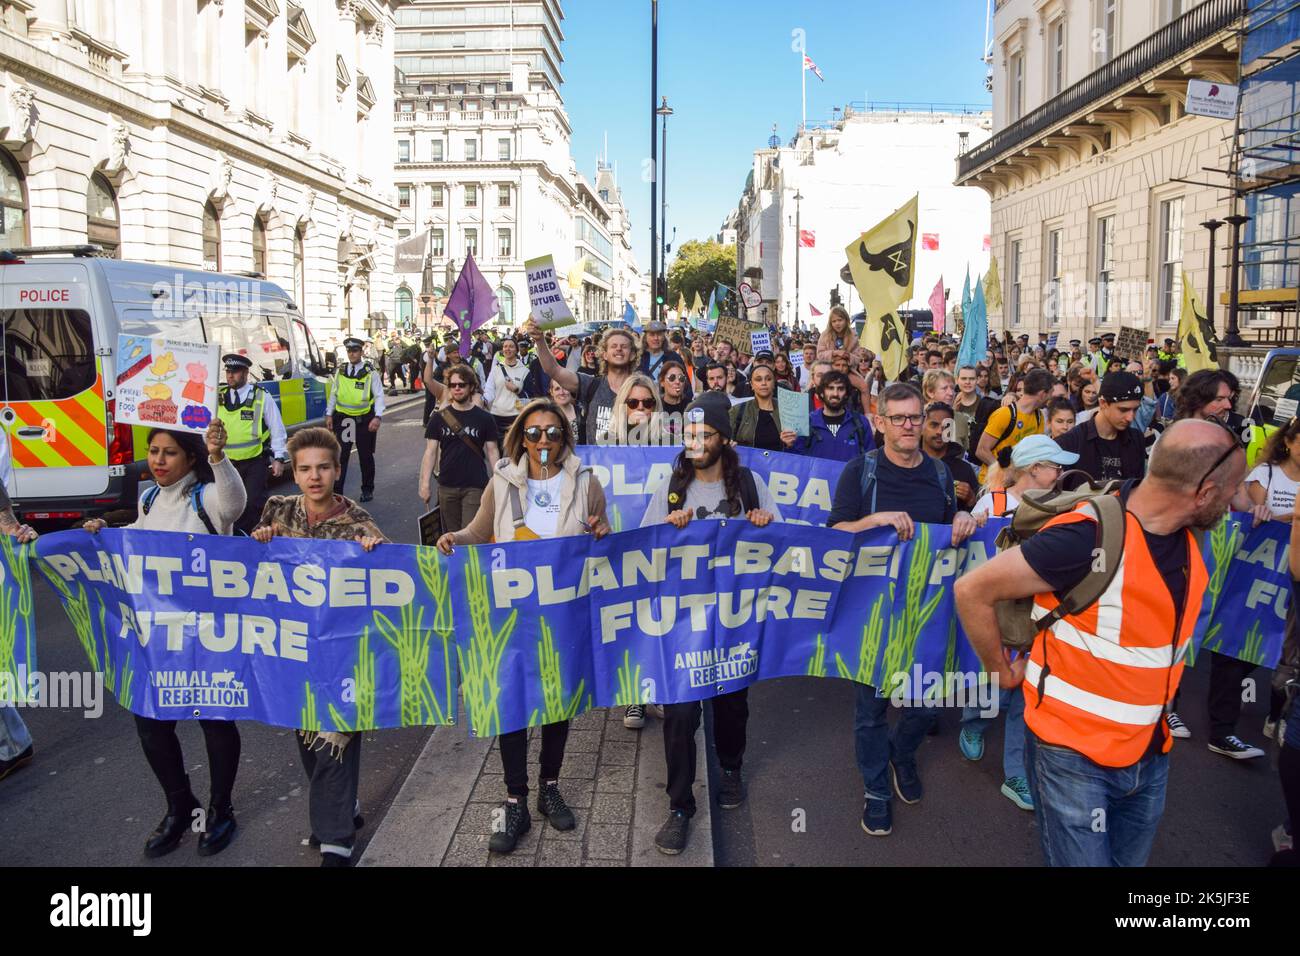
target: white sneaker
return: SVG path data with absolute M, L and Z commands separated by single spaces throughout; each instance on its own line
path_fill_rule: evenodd
M 1263 729 L 1263 735 L 1269 739 L 1279 739 L 1276 734 L 1278 722 L 1270 718 L 1266 718 Z
M 1293 838 L 1292 834 L 1288 832 L 1285 824 L 1281 824 L 1272 831 L 1272 839 L 1275 851 L 1276 852 L 1293 849 Z
M 1188 739 L 1192 736 L 1190 731 L 1175 712 L 1170 711 L 1167 715 L 1167 720 L 1171 734 L 1174 738 Z
M 1226 737 L 1210 741 L 1207 747 L 1213 752 L 1238 760 L 1244 760 L 1258 758 L 1266 755 L 1262 749 L 1247 744 L 1235 736 L 1231 735 Z
M 626 729 L 640 729 L 644 727 L 645 723 L 645 706 L 638 704 L 627 706 L 623 723 Z
M 647 704 L 646 709 L 647 715 L 663 721 L 665 718 L 665 712 L 663 706 L 658 704 Z

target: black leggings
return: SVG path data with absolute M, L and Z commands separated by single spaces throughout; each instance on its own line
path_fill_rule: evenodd
M 527 766 L 528 730 L 518 730 L 498 737 L 508 794 L 513 797 L 524 798 L 528 795 L 528 771 Z M 543 726 L 541 730 L 540 781 L 551 781 L 559 779 L 569 728 L 569 721 L 564 721 Z
M 145 756 L 156 777 L 168 796 L 180 794 L 190 789 L 182 752 L 176 732 L 176 721 L 158 720 L 135 715 L 136 726 Z M 210 768 L 211 788 L 211 806 L 226 807 L 230 805 L 241 751 L 240 736 L 235 722 L 212 720 L 199 720 L 205 739 Z

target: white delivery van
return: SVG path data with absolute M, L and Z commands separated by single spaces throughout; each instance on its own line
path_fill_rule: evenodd
M 136 506 L 139 482 L 146 472 L 146 430 L 114 423 L 115 352 L 119 334 L 166 334 L 183 340 L 217 342 L 222 354 L 235 352 L 253 360 L 251 379 L 277 400 L 288 431 L 323 422 L 329 384 L 318 350 L 296 304 L 282 288 L 263 279 L 102 258 L 94 246 L 9 249 L 0 252 L 0 344 L 4 358 L 0 383 L 0 425 L 8 435 L 13 457 L 15 509 L 23 519 L 68 523 Z

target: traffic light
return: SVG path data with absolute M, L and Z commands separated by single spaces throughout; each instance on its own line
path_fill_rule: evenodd
M 661 306 L 665 304 L 667 296 L 667 282 L 666 277 L 661 276 L 656 279 L 656 304 Z

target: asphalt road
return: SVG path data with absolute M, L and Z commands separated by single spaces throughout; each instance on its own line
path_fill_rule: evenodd
M 121 866 L 317 866 L 320 854 L 305 844 L 309 833 L 306 782 L 292 731 L 249 722 L 239 723 L 243 747 L 234 803 L 240 831 L 228 850 L 201 861 L 191 835 L 173 854 L 154 862 L 141 855 L 145 838 L 165 813 L 164 797 L 142 754 L 132 717 L 109 698 L 99 719 L 87 720 L 79 710 L 30 709 L 23 712 L 34 739 L 35 761 L 0 783 L 0 865 Z M 421 504 L 415 493 L 415 478 L 423 446 L 419 401 L 393 412 L 386 418 L 378 442 L 376 500 L 367 505 L 380 527 L 395 541 L 415 544 Z M 368 824 L 359 837 L 359 853 L 407 775 L 431 731 L 417 728 L 366 735 L 360 797 Z M 47 584 L 38 575 L 35 593 L 40 668 L 45 672 L 84 671 L 87 663 L 69 623 Z M 209 776 L 202 734 L 198 725 L 183 721 L 178 730 L 194 792 L 206 803 Z M 359 496 L 360 473 L 354 455 L 345 492 L 354 499 Z M 271 493 L 293 493 L 295 487 L 285 481 Z
M 960 711 L 951 708 L 940 713 L 940 735 L 925 739 L 917 759 L 926 795 L 913 807 L 894 800 L 892 835 L 882 838 L 869 836 L 860 829 L 863 786 L 854 758 L 852 729 L 854 706 L 853 685 L 839 680 L 796 678 L 762 683 L 750 689 L 750 720 L 744 772 L 749 798 L 738 810 L 713 812 L 715 859 L 721 866 L 999 866 L 1042 865 L 1034 815 L 1016 807 L 1001 794 L 1002 721 L 988 731 L 984 760 L 971 764 L 960 755 L 957 744 Z M 1272 855 L 1271 831 L 1286 816 L 1275 764 L 1277 747 L 1260 732 L 1267 714 L 1267 671 L 1256 671 L 1264 702 L 1246 705 L 1237 729 L 1240 736 L 1266 750 L 1267 757 L 1241 763 L 1212 753 L 1206 748 L 1208 662 L 1186 672 L 1180 716 L 1192 727 L 1193 739 L 1175 741 L 1166 808 L 1149 865 L 1187 867 L 1260 866 Z M 710 752 L 710 773 L 718 774 L 716 759 Z

